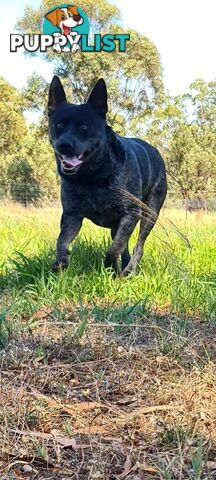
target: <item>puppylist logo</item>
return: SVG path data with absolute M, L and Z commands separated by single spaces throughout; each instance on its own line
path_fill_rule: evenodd
M 88 18 L 85 12 L 80 8 L 78 9 L 76 6 L 68 4 L 63 4 L 49 11 L 45 16 L 43 22 L 43 34 L 48 35 L 54 37 L 54 42 L 53 49 L 60 53 L 62 51 L 66 52 L 66 51 L 74 53 L 81 50 L 81 39 L 83 34 L 87 39 L 89 34 L 90 28 L 90 23 Z
M 117 48 L 119 52 L 126 52 L 126 43 L 130 38 L 130 34 L 94 34 L 91 42 L 89 37 L 90 27 L 90 22 L 86 13 L 80 8 L 71 4 L 62 4 L 48 11 L 44 16 L 42 28 L 42 34 L 10 34 L 10 52 L 16 52 L 24 46 L 25 51 L 32 52 L 47 52 L 48 49 L 51 48 L 58 53 L 65 52 L 69 52 L 74 53 L 79 51 L 86 52 L 114 52 Z

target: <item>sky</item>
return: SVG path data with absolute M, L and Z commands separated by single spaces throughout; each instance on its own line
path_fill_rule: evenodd
M 216 77 L 216 57 L 215 53 L 216 39 L 215 19 L 216 15 L 216 0 L 129 0 L 112 0 L 112 3 L 117 5 L 121 11 L 124 26 L 136 29 L 140 33 L 145 35 L 154 42 L 160 54 L 162 63 L 165 87 L 172 96 L 184 93 L 192 82 L 197 78 L 201 78 L 208 82 Z M 0 74 L 16 87 L 19 88 L 25 85 L 27 77 L 35 71 L 50 81 L 53 73 L 52 66 L 43 60 L 34 58 L 28 59 L 20 52 L 10 54 L 9 41 L 9 36 L 14 30 L 14 26 L 17 18 L 23 15 L 25 6 L 28 4 L 36 8 L 40 5 L 40 0 L 10 0 L 10 2 L 2 2 L 0 23 L 1 37 L 4 41 L 1 45 L 1 51 Z M 78 6 L 78 1 L 74 2 Z

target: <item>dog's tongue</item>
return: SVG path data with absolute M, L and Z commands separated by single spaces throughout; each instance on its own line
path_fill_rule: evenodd
M 63 163 L 68 164 L 66 165 L 75 167 L 82 163 L 82 162 L 77 156 L 71 157 L 64 156 L 63 159 Z
M 70 33 L 71 28 L 66 26 L 67 25 L 63 25 L 64 35 L 69 35 Z

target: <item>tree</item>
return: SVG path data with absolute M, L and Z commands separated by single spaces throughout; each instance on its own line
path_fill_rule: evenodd
M 139 131 L 139 135 L 141 136 L 158 148 L 163 156 L 166 156 L 169 151 L 170 142 L 176 129 L 178 125 L 186 121 L 186 117 L 181 104 L 179 98 L 172 98 L 168 96 L 165 96 L 163 102 L 151 112 L 146 117 L 144 124 L 140 124 Z
M 27 129 L 25 119 L 23 115 L 23 105 L 21 97 L 17 90 L 8 83 L 4 78 L 0 77 L 0 88 L 1 92 L 0 103 L 0 117 L 1 127 L 0 150 L 0 156 L 4 153 L 9 153 L 13 152 L 18 141 L 24 137 Z
M 194 122 L 198 124 L 201 128 L 207 126 L 215 132 L 216 128 L 216 80 L 208 83 L 200 79 L 198 79 L 191 84 L 189 88 L 189 93 L 182 98 L 189 101 L 194 111 Z
M 105 52 L 89 53 L 80 52 L 75 55 L 64 53 L 58 54 L 52 50 L 48 50 L 47 54 L 42 54 L 44 59 L 53 63 L 55 72 L 63 78 L 64 87 L 70 92 L 69 99 L 77 103 L 84 101 L 91 87 L 101 75 L 107 80 L 109 92 L 109 115 L 108 120 L 111 126 L 123 133 L 128 132 L 132 121 L 134 129 L 136 123 L 144 119 L 146 113 L 161 101 L 163 96 L 163 88 L 160 59 L 157 49 L 151 41 L 133 30 L 124 30 L 120 23 L 120 13 L 117 7 L 112 5 L 106 0 L 100 0 L 96 3 L 92 0 L 80 0 L 79 5 L 89 16 L 93 33 L 130 33 L 131 37 L 125 53 L 116 51 L 111 54 Z M 40 33 L 43 18 L 47 10 L 59 4 L 58 0 L 44 0 L 37 11 L 27 6 L 23 18 L 18 21 L 17 26 L 24 33 L 29 32 Z
M 52 150 L 49 144 L 47 135 L 42 135 L 42 128 L 36 125 L 28 126 L 22 111 L 28 107 L 30 100 L 25 89 L 19 92 L 4 79 L 0 78 L 1 95 L 0 104 L 1 135 L 0 140 L 0 159 L 2 167 L 0 174 L 0 182 L 4 185 L 3 190 L 5 194 L 10 193 L 15 200 L 23 203 L 35 201 L 44 196 L 55 198 L 58 193 L 58 184 L 55 163 L 53 156 Z M 36 91 L 35 94 L 35 104 L 36 102 Z
M 41 136 L 41 131 L 40 127 L 35 125 L 29 129 L 29 133 L 22 145 L 20 152 L 21 156 L 28 164 L 31 170 L 32 174 L 32 179 L 34 179 L 34 184 L 38 186 L 38 198 L 47 197 L 54 199 L 58 198 L 58 180 L 55 160 L 52 149 L 48 141 L 48 138 Z
M 216 113 L 216 82 L 207 83 L 199 79 L 190 84 L 189 92 L 181 97 L 182 109 L 187 112 L 185 123 L 176 127 L 171 144 L 171 152 L 172 166 L 184 184 L 189 195 L 204 195 L 212 193 L 216 190 L 216 121 L 215 123 Z
M 181 96 L 173 98 L 165 97 L 162 104 L 155 109 L 146 119 L 144 126 L 143 136 L 153 144 L 158 147 L 166 160 L 167 169 L 170 174 L 168 178 L 171 189 L 177 191 L 181 190 L 185 197 L 190 197 L 202 195 L 209 195 L 216 191 L 216 149 L 215 120 L 216 97 L 215 82 L 211 82 L 208 84 L 201 80 L 196 80 L 189 88 L 189 92 Z
M 0 77 L 0 88 L 1 92 L 0 103 L 0 121 L 1 125 L 0 144 L 0 159 L 2 167 L 0 173 L 0 182 L 6 182 L 7 178 L 7 168 L 12 155 L 16 152 L 27 132 L 27 128 L 22 109 L 22 100 L 20 95 L 17 90 L 8 83 L 4 78 Z

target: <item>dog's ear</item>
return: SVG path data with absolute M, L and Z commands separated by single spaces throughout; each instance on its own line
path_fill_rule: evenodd
M 58 19 L 57 14 L 57 10 L 58 10 L 60 9 L 56 9 L 52 11 L 45 15 L 45 18 L 49 20 L 52 24 L 52 25 L 56 26 L 58 22 L 57 21 Z
M 68 5 L 67 10 L 73 15 L 78 15 L 78 11 L 77 7 Z
M 56 76 L 54 76 L 50 85 L 49 93 L 48 106 L 48 114 L 52 113 L 59 104 L 65 101 L 66 101 L 66 96 L 62 85 L 59 78 Z
M 78 22 L 82 20 L 82 18 L 79 13 L 77 7 L 73 6 L 69 6 L 68 4 L 67 10 L 73 15 L 73 19 Z
M 103 118 L 105 118 L 108 110 L 107 101 L 107 92 L 106 85 L 104 79 L 100 78 L 92 90 L 88 99 L 87 102 L 91 104 L 95 111 Z

